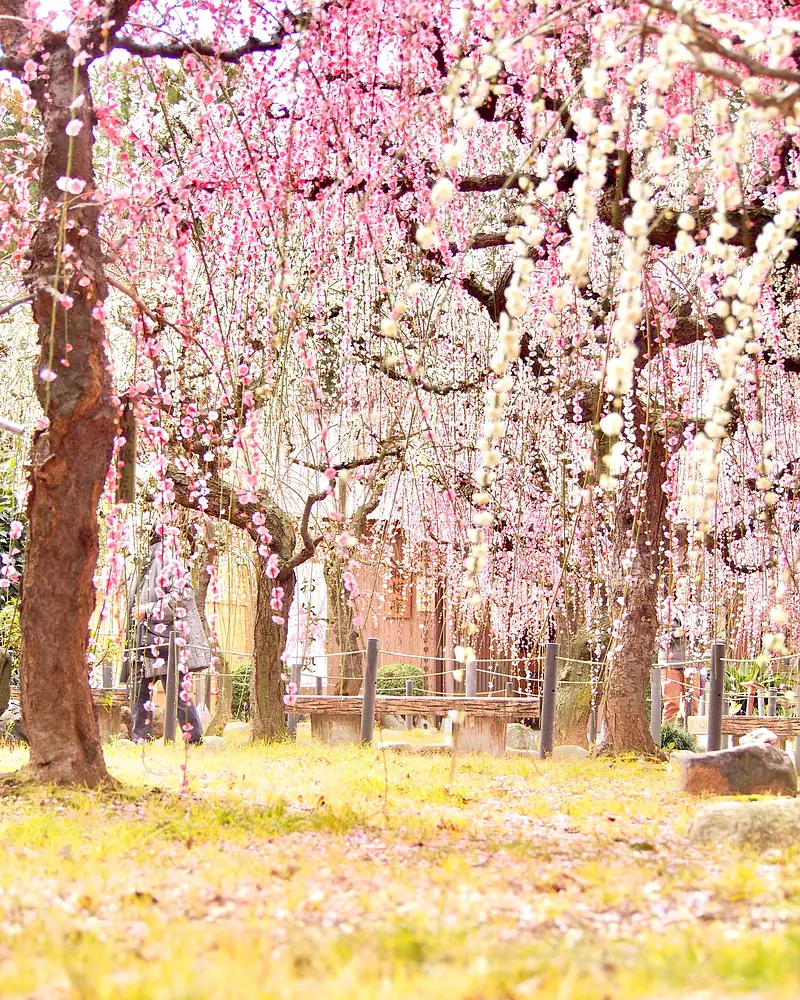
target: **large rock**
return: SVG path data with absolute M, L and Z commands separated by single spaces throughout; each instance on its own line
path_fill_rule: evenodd
M 538 749 L 538 740 L 536 735 L 531 728 L 520 723 L 511 723 L 506 726 L 506 747 L 509 749 L 534 751 Z
M 800 844 L 800 801 L 783 799 L 778 801 L 716 802 L 702 809 L 695 818 L 689 830 L 689 836 L 695 843 L 713 845 L 725 843 L 751 847 L 761 851 L 773 848 L 787 848 Z
M 552 754 L 552 759 L 573 761 L 578 760 L 587 760 L 590 756 L 590 752 L 586 748 L 575 745 L 563 745 L 554 747 Z
M 396 714 L 389 713 L 379 717 L 379 724 L 377 728 L 393 730 L 402 730 L 406 728 L 406 722 L 404 717 Z
M 775 746 L 767 743 L 757 743 L 709 753 L 684 756 L 680 762 L 680 786 L 683 791 L 692 794 L 746 795 L 750 794 L 797 795 L 797 776 L 791 758 Z
M 224 738 L 232 745 L 242 745 L 249 742 L 251 738 L 251 729 L 248 723 L 240 721 L 233 721 L 226 724 L 223 731 Z

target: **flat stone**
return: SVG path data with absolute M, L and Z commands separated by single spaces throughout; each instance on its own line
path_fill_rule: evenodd
M 554 748 L 552 754 L 552 759 L 563 760 L 584 760 L 590 757 L 590 751 L 586 748 L 575 745 L 562 745 Z
M 429 755 L 449 755 L 453 752 L 450 746 L 443 744 L 425 744 L 418 747 L 417 749 L 420 754 Z
M 251 735 L 251 729 L 248 723 L 237 721 L 226 723 L 222 735 L 232 743 L 244 743 L 249 742 Z
M 226 746 L 226 742 L 224 738 L 220 736 L 215 736 L 204 736 L 202 745 L 211 749 L 221 749 Z
M 529 727 L 519 723 L 511 723 L 506 726 L 506 749 L 525 750 L 530 751 L 537 750 L 539 745 L 537 736 Z
M 773 744 L 756 743 L 703 754 L 685 755 L 680 762 L 680 787 L 682 791 L 697 795 L 705 794 L 738 795 L 766 794 L 795 796 L 797 792 L 797 776 L 791 758 Z
M 376 744 L 376 750 L 385 750 L 400 753 L 414 753 L 415 749 L 411 743 L 399 741 L 387 741 Z
M 708 845 L 727 844 L 750 847 L 763 851 L 773 848 L 787 848 L 800 844 L 800 800 L 793 800 L 785 799 L 744 802 L 725 801 L 712 803 L 700 811 L 693 821 L 689 830 L 689 837 L 695 843 Z

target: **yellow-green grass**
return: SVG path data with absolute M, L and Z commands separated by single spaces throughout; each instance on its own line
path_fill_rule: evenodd
M 319 746 L 302 731 L 297 744 L 190 749 L 188 794 L 178 797 L 183 749 L 154 745 L 144 753 L 124 742 L 106 747 L 107 761 L 123 787 L 112 793 L 11 787 L 0 801 L 0 997 L 84 1000 L 205 1000 L 227 997 L 398 1000 L 580 1000 L 677 997 L 800 997 L 800 852 L 752 853 L 694 848 L 684 834 L 700 803 L 679 795 L 673 766 L 639 761 L 541 762 L 532 758 L 459 758 L 453 777 L 448 757 L 383 754 L 371 749 Z M 0 749 L 0 770 L 10 770 L 24 762 L 24 751 Z

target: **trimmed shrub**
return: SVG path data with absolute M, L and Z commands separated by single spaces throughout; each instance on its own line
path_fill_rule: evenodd
M 377 694 L 381 696 L 406 696 L 406 680 L 413 680 L 413 696 L 424 696 L 426 692 L 426 684 L 424 672 L 416 665 L 405 663 L 385 664 L 377 669 Z
M 244 660 L 233 670 L 231 708 L 233 719 L 241 721 L 248 721 L 250 712 L 250 677 L 252 666 L 250 661 Z
M 663 724 L 661 731 L 661 748 L 672 750 L 685 750 L 696 752 L 698 748 L 696 737 L 680 727 L 673 724 Z

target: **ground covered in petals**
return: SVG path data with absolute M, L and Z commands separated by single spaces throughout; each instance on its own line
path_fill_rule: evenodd
M 497 761 L 463 756 L 454 767 L 446 756 L 389 755 L 372 749 L 321 747 L 302 739 L 275 747 L 195 748 L 189 755 L 190 792 L 179 797 L 181 750 L 155 745 L 143 756 L 130 744 L 108 746 L 106 759 L 124 786 L 113 794 L 9 787 L 0 804 L 0 834 L 5 858 L 0 870 L 0 996 L 49 1000 L 216 1000 L 223 997 L 418 1000 L 577 1000 L 654 998 L 783 997 L 800 995 L 800 852 L 751 853 L 694 848 L 684 834 L 700 804 L 678 794 L 674 765 L 632 761 L 545 762 L 517 756 Z M 23 763 L 22 751 L 0 750 L 3 771 Z

